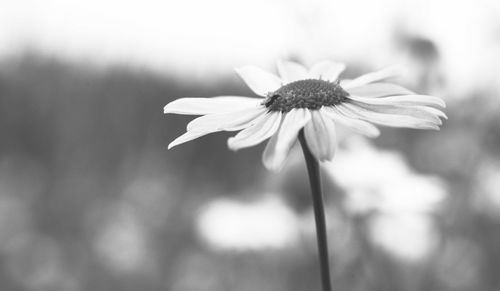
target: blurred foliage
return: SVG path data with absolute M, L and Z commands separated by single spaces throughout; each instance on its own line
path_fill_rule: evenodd
M 242 252 L 214 251 L 198 238 L 194 223 L 198 209 L 204 203 L 222 195 L 248 199 L 253 193 L 280 192 L 296 213 L 304 213 L 308 208 L 307 183 L 301 163 L 281 176 L 268 173 L 260 163 L 261 146 L 235 153 L 228 150 L 225 143 L 228 133 L 213 134 L 170 151 L 165 146 L 182 132 L 189 116 L 163 116 L 162 109 L 168 101 L 184 96 L 246 95 L 251 93 L 236 79 L 223 78 L 202 83 L 120 66 L 102 69 L 29 53 L 0 61 L 0 208 L 0 282 L 2 290 L 194 290 L 198 291 L 251 290 L 318 290 L 319 284 L 314 241 L 306 240 L 301 244 L 281 250 Z M 440 176 L 448 183 L 450 196 L 436 218 L 440 232 L 439 246 L 430 257 L 415 263 L 404 262 L 375 247 L 367 238 L 366 227 L 371 216 L 345 217 L 352 237 L 343 245 L 337 245 L 335 233 L 331 236 L 333 277 L 340 290 L 500 290 L 500 279 L 497 274 L 500 263 L 500 207 L 493 207 L 481 197 L 482 170 L 486 163 L 499 163 L 500 134 L 498 104 L 493 92 L 486 88 L 475 96 L 449 101 L 448 115 L 450 119 L 439 133 L 383 129 L 383 136 L 375 142 L 377 146 L 402 152 L 416 171 Z M 329 197 L 330 212 L 345 215 L 337 205 L 342 195 Z M 333 182 L 327 180 L 327 192 L 342 192 Z M 422 41 L 425 50 L 432 50 L 432 46 Z M 499 189 L 485 188 L 498 194 Z M 429 88 L 428 79 L 422 87 Z

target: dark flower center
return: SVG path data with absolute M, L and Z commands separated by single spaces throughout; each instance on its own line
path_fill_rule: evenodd
M 332 82 L 316 79 L 308 79 L 306 80 L 300 80 L 285 85 L 273 92 L 268 93 L 262 104 L 266 106 L 269 111 L 276 111 L 287 112 L 294 108 L 305 108 L 313 110 L 319 109 L 323 106 L 332 106 L 337 105 L 347 100 L 349 95 L 339 84 L 340 81 Z

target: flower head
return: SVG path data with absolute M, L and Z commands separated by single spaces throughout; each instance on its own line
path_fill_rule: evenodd
M 208 98 L 182 98 L 165 105 L 164 113 L 195 115 L 203 115 L 190 122 L 187 126 L 187 132 L 170 143 L 169 148 L 211 133 L 221 131 L 241 131 L 227 141 L 230 149 L 237 150 L 256 145 L 270 138 L 263 154 L 263 163 L 268 169 L 275 170 L 281 169 L 290 150 L 297 140 L 298 132 L 303 129 L 307 144 L 315 157 L 321 161 L 332 160 L 337 147 L 336 126 L 341 125 L 369 137 L 376 137 L 381 133 L 373 124 L 395 127 L 438 130 L 442 123 L 440 118 L 448 118 L 439 108 L 445 108 L 445 102 L 437 97 L 417 94 L 401 86 L 382 81 L 395 75 L 396 70 L 390 68 L 366 74 L 351 80 L 339 79 L 339 75 L 345 70 L 345 64 L 327 61 L 316 64 L 308 70 L 302 65 L 292 62 L 278 62 L 278 70 L 280 77 L 253 66 L 247 66 L 236 70 L 239 75 L 260 98 L 233 96 L 224 96 Z

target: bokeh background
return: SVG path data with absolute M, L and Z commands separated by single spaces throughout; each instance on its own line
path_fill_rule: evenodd
M 439 96 L 446 100 L 448 119 L 439 132 L 383 128 L 379 139 L 369 140 L 343 132 L 339 135 L 340 149 L 334 161 L 323 165 L 333 281 L 337 291 L 415 290 L 500 290 L 500 19 L 500 2 L 483 0 L 466 1 L 274 0 L 235 1 L 77 0 L 1 0 L 0 15 L 0 291 L 63 290 L 281 291 L 320 290 L 313 219 L 304 163 L 299 150 L 293 152 L 284 170 L 279 175 L 266 171 L 260 161 L 263 145 L 233 153 L 225 147 L 229 133 L 213 134 L 167 151 L 167 144 L 183 132 L 190 117 L 162 114 L 162 107 L 170 101 L 183 96 L 253 95 L 233 72 L 233 67 L 251 64 L 273 71 L 276 59 L 290 59 L 309 65 L 324 58 L 347 62 L 346 78 L 394 64 L 403 64 L 408 70 L 397 82 L 420 93 Z

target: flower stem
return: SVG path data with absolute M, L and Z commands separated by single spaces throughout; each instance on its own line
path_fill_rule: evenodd
M 313 202 L 316 227 L 317 241 L 322 281 L 323 291 L 330 291 L 332 290 L 330 278 L 329 261 L 326 227 L 324 206 L 322 192 L 319 163 L 317 159 L 312 154 L 306 142 L 303 130 L 301 130 L 298 136 L 304 155 L 309 177 Z

